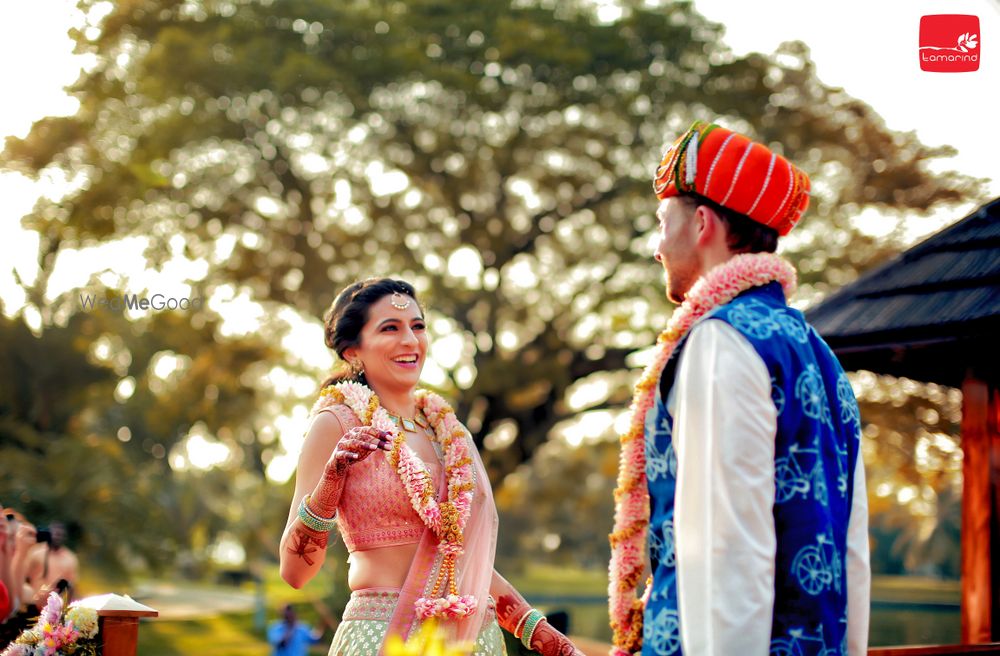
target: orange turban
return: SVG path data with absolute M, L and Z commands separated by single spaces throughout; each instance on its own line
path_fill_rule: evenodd
M 654 191 L 661 200 L 684 193 L 695 193 L 764 225 L 774 228 L 781 236 L 785 235 L 795 226 L 808 206 L 810 185 L 809 177 L 800 169 L 765 146 L 718 125 L 696 121 L 665 153 L 654 177 Z

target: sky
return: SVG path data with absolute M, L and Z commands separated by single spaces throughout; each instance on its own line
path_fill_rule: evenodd
M 959 155 L 936 166 L 994 180 L 988 186 L 992 198 L 1000 195 L 1000 163 L 996 155 L 1000 135 L 989 131 L 990 123 L 995 123 L 1000 92 L 1000 2 L 994 0 L 843 0 L 839 2 L 790 2 L 786 0 L 756 0 L 750 3 L 733 0 L 695 0 L 695 6 L 706 17 L 725 26 L 725 40 L 738 55 L 752 51 L 772 53 L 782 41 L 801 40 L 809 46 L 819 78 L 828 85 L 843 87 L 849 94 L 870 104 L 885 120 L 890 130 L 914 131 L 926 145 L 953 145 Z M 935 73 L 921 71 L 918 62 L 919 26 L 922 15 L 963 14 L 979 16 L 981 35 L 979 71 L 964 73 Z
M 959 155 L 933 165 L 935 170 L 951 169 L 979 178 L 994 178 L 988 185 L 990 197 L 1000 196 L 997 119 L 1000 91 L 1000 0 L 844 0 L 834 3 L 796 0 L 695 0 L 695 7 L 708 18 L 725 26 L 725 40 L 738 56 L 752 51 L 771 53 L 785 40 L 803 40 L 810 48 L 819 78 L 829 86 L 838 86 L 875 108 L 891 130 L 914 131 L 926 145 L 954 145 Z M 0 106 L 0 136 L 25 136 L 34 120 L 49 115 L 72 114 L 78 104 L 61 89 L 74 81 L 87 59 L 72 54 L 72 44 L 66 32 L 76 21 L 75 0 L 0 0 L 0 53 L 4 101 Z M 39 194 L 58 193 L 59 180 L 33 182 L 17 174 L 0 172 L 0 294 L 6 315 L 14 315 L 25 300 L 14 282 L 13 268 L 27 281 L 37 276 L 36 238 L 18 225 Z M 980 69 L 969 73 L 932 73 L 920 71 L 918 60 L 918 30 L 921 16 L 941 13 L 977 15 L 980 21 Z M 142 246 L 133 243 L 69 255 L 58 262 L 51 284 L 64 292 L 113 261 L 137 289 L 157 289 L 183 294 L 187 287 L 176 280 L 179 273 L 190 270 L 183 261 L 164 273 L 149 270 L 140 254 Z M 907 217 L 910 238 L 914 241 L 968 214 L 974 204 L 941 210 L 929 217 Z M 305 417 L 295 416 L 280 431 L 289 456 L 277 462 L 273 478 L 280 480 L 288 476 Z M 890 224 L 871 210 L 858 218 L 874 235 Z M 616 13 L 614 0 L 593 0 L 602 8 L 601 18 L 613 19 Z M 25 312 L 29 324 L 40 320 L 36 313 Z M 249 299 L 234 297 L 226 302 L 249 304 Z M 192 436 L 192 447 L 198 447 L 201 436 Z M 289 343 L 304 342 L 294 334 Z

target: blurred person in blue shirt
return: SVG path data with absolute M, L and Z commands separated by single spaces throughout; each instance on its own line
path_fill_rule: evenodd
M 299 622 L 294 609 L 291 604 L 286 604 L 283 610 L 283 620 L 273 622 L 269 628 L 267 634 L 268 642 L 273 648 L 272 656 L 306 656 L 308 652 L 308 646 L 319 642 L 322 638 L 322 631 L 313 632 L 309 625 Z

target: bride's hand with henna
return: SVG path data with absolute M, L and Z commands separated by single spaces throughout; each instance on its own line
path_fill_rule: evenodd
M 368 426 L 355 426 L 340 437 L 325 466 L 324 471 L 312 493 L 308 498 L 308 507 L 322 517 L 332 517 L 336 510 L 346 478 L 348 467 L 365 459 L 377 450 L 391 451 L 392 445 L 391 434 L 379 430 Z
M 491 592 L 495 597 L 497 621 L 501 627 L 523 641 L 526 628 L 525 623 L 531 612 L 536 612 L 508 581 L 494 570 Z M 543 617 L 537 622 L 529 636 L 531 649 L 543 656 L 583 656 L 582 652 L 564 635 L 549 624 L 548 620 Z
M 531 644 L 533 649 L 544 656 L 583 656 L 582 652 L 563 634 L 550 625 L 547 620 L 543 619 L 538 624 L 531 638 Z
M 392 447 L 391 434 L 368 426 L 358 426 L 347 431 L 339 440 L 326 466 L 327 472 L 343 476 L 349 465 L 362 461 L 377 450 L 391 451 Z

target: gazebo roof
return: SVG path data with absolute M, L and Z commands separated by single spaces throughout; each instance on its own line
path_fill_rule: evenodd
M 986 377 L 994 377 L 998 358 L 997 337 L 1000 333 L 1000 201 L 995 199 L 969 216 L 935 234 L 884 265 L 860 277 L 805 313 L 808 319 L 825 338 L 847 369 L 864 369 L 959 387 L 969 367 Z

